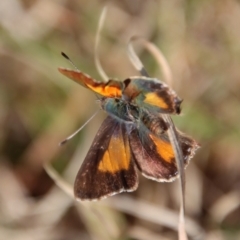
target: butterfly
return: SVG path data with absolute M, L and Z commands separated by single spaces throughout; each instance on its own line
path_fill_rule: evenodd
M 138 186 L 138 170 L 147 178 L 161 182 L 166 182 L 173 181 L 178 175 L 178 171 L 174 151 L 169 139 L 167 131 L 169 127 L 168 123 L 162 118 L 162 114 L 179 114 L 181 111 L 180 106 L 182 101 L 173 90 L 169 88 L 166 84 L 157 79 L 146 77 L 131 77 L 123 81 L 119 81 L 111 79 L 106 82 L 101 82 L 97 81 L 88 75 L 78 70 L 72 70 L 64 68 L 58 68 L 61 73 L 86 88 L 100 95 L 100 106 L 108 115 L 99 129 L 75 179 L 74 188 L 75 197 L 79 200 L 96 200 L 111 196 L 121 192 L 130 192 L 136 190 Z M 199 146 L 197 142 L 188 136 L 176 129 L 176 135 L 178 142 L 183 154 L 184 165 L 187 166 L 190 160 L 194 155 Z

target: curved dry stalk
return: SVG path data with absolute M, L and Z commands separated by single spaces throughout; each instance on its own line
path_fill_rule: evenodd
M 74 199 L 74 197 L 71 184 L 68 183 L 64 180 L 61 177 L 53 167 L 48 162 L 44 164 L 44 168 L 47 173 L 51 179 L 55 182 L 55 184 L 69 196 L 72 198 L 70 199 Z
M 180 181 L 181 202 L 180 205 L 179 220 L 178 235 L 180 240 L 188 240 L 187 235 L 185 229 L 185 222 L 184 218 L 185 212 L 185 176 L 183 159 L 183 155 L 181 150 L 179 146 L 175 127 L 170 116 L 163 114 L 162 116 L 165 121 L 170 125 L 169 129 L 167 130 L 169 138 L 174 150 L 175 156 L 176 161 L 179 173 Z M 166 60 L 163 56 L 162 54 L 154 44 L 151 44 L 146 40 L 143 41 L 145 47 L 154 55 L 156 59 L 159 59 L 159 63 L 161 67 L 162 67 L 164 71 L 164 75 L 168 81 L 171 80 L 171 72 Z M 136 69 L 140 71 L 141 74 L 145 76 L 149 76 L 143 65 L 141 61 L 138 57 L 133 48 L 131 45 L 131 41 L 138 39 L 143 39 L 136 37 L 132 37 L 129 42 L 129 46 L 128 50 L 131 49 L 128 53 L 130 57 L 130 59 Z
M 102 28 L 103 28 L 104 23 L 106 16 L 107 10 L 107 6 L 105 6 L 102 11 L 100 17 L 98 24 L 98 26 L 96 36 L 95 42 L 94 55 L 94 59 L 97 70 L 100 75 L 105 82 L 109 79 L 107 75 L 103 69 L 100 62 L 98 52 L 98 48 L 100 40 Z
M 130 38 L 128 48 L 129 57 L 132 62 L 140 73 L 144 76 L 146 76 L 146 73 L 144 74 L 146 71 L 144 68 L 144 67 L 136 54 L 133 48 L 131 43 L 134 41 L 140 41 L 145 48 L 151 53 L 156 60 L 159 66 L 162 70 L 163 76 L 163 78 L 168 85 L 171 86 L 172 86 L 172 73 L 169 65 L 165 57 L 161 51 L 162 50 L 158 49 L 156 45 L 148 41 L 142 37 L 138 36 L 134 36 Z

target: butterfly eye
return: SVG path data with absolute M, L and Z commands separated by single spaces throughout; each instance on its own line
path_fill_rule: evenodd
M 124 80 L 124 87 L 126 88 L 129 84 L 131 81 L 131 79 L 127 78 L 129 79 Z
M 181 107 L 180 106 L 183 100 L 177 99 L 175 99 L 176 107 L 176 113 L 179 114 L 181 113 Z

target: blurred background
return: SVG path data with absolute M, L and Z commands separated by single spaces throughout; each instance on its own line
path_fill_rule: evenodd
M 105 115 L 101 113 L 85 127 L 83 131 L 62 148 L 57 144 L 83 124 L 98 108 L 94 94 L 63 76 L 57 71 L 57 67 L 73 67 L 60 55 L 61 51 L 67 53 L 79 69 L 97 79 L 101 80 L 94 63 L 94 42 L 100 14 L 107 1 L 67 0 L 9 0 L 0 2 L 0 191 L 0 239 L 36 240 L 93 239 L 177 239 L 177 231 L 179 204 L 179 188 L 178 181 L 171 183 L 159 183 L 140 177 L 139 189 L 132 193 L 125 193 L 97 202 L 83 203 L 77 202 L 55 183 L 44 170 L 43 164 L 50 163 L 71 187 L 78 170 Z M 108 76 L 122 80 L 130 76 L 139 75 L 129 61 L 127 54 L 127 42 L 132 35 L 140 35 L 157 45 L 167 58 L 173 74 L 173 88 L 184 101 L 182 105 L 182 115 L 173 118 L 177 127 L 196 139 L 202 145 L 186 170 L 187 185 L 186 196 L 186 226 L 190 239 L 240 239 L 240 107 L 240 2 L 233 0 L 205 0 L 201 1 L 189 0 L 153 1 L 124 0 L 110 2 L 99 49 L 100 60 Z M 152 56 L 139 45 L 136 50 L 151 76 L 162 78 L 161 71 Z

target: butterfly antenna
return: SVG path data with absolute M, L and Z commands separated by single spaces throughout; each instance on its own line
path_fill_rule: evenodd
M 71 139 L 79 133 L 92 119 L 97 115 L 100 110 L 100 109 L 96 111 L 83 125 L 76 131 L 61 142 L 60 141 L 59 146 L 61 146 L 65 144 Z
M 73 67 L 77 70 L 79 70 L 74 63 L 70 58 L 68 55 L 63 52 L 61 52 L 61 55 L 70 62 Z
M 105 82 L 106 81 L 109 79 L 109 78 L 103 69 L 100 62 L 98 54 L 98 48 L 100 40 L 101 34 L 106 16 L 107 10 L 107 6 L 105 6 L 102 11 L 99 19 L 97 31 L 96 35 L 95 44 L 95 49 L 94 58 L 96 67 L 99 74 Z

